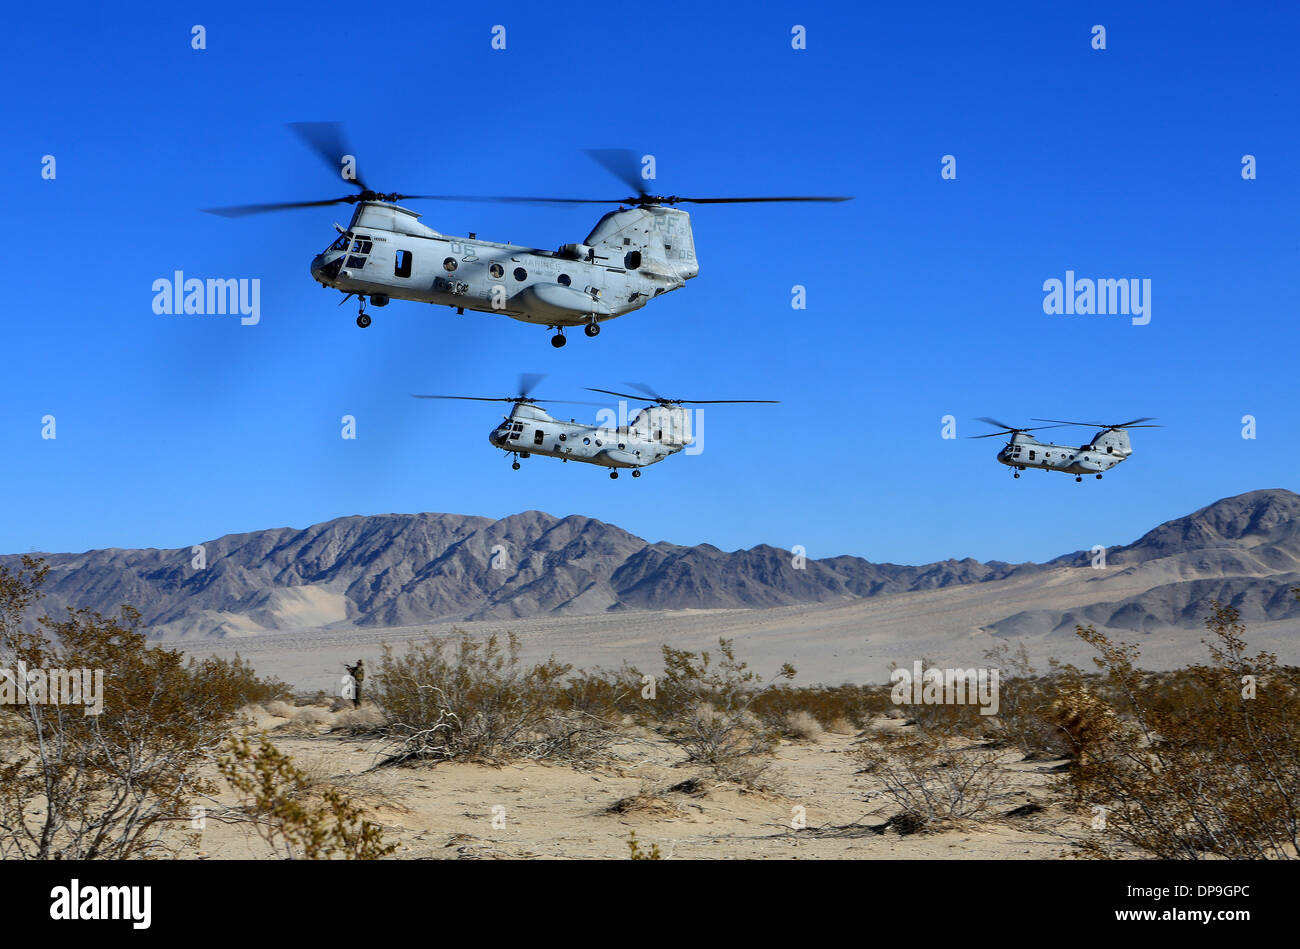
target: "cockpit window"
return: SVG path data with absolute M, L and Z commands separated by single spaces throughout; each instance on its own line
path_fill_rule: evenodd
M 350 238 L 347 234 L 340 234 L 340 236 L 332 243 L 328 249 L 334 251 L 342 251 L 347 249 Z
M 370 240 L 358 237 L 353 243 L 352 252 L 359 254 L 370 254 L 373 245 Z

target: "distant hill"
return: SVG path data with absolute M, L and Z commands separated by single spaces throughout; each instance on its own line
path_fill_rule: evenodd
M 1067 567 L 1089 568 L 1091 553 L 1072 553 L 1043 565 L 951 560 L 919 566 L 879 564 L 848 556 L 808 561 L 796 570 L 790 552 L 766 545 L 728 553 L 710 545 L 686 546 L 648 542 L 615 526 L 578 515 L 560 518 L 534 510 L 497 520 L 450 514 L 350 516 L 300 529 L 282 528 L 223 536 L 204 545 L 207 567 L 195 570 L 190 549 L 109 550 L 44 555 L 51 567 L 43 607 L 55 614 L 66 604 L 109 612 L 126 602 L 141 610 L 152 635 L 172 638 L 255 634 L 261 631 L 350 626 L 409 626 L 427 622 L 590 614 L 621 610 L 761 608 L 840 601 L 971 584 L 987 584 Z M 1286 591 L 1300 583 L 1300 496 L 1286 490 L 1265 490 L 1222 500 L 1154 529 L 1132 544 L 1107 551 L 1108 574 L 1131 571 L 1145 592 L 1060 611 L 1016 611 L 1014 602 L 986 629 L 1001 634 L 1039 633 L 1081 622 L 1136 630 L 1199 625 L 1211 597 L 1238 604 L 1246 620 L 1300 617 L 1300 605 Z

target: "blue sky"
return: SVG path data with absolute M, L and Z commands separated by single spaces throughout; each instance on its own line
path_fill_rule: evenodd
M 189 545 L 231 532 L 311 524 L 347 514 L 442 511 L 497 517 L 528 509 L 592 515 L 650 539 L 740 548 L 762 543 L 913 564 L 951 556 L 1023 561 L 1132 539 L 1159 522 L 1244 490 L 1293 486 L 1300 459 L 1296 323 L 1300 138 L 1295 120 L 1300 13 L 1291 5 L 1195 4 L 769 4 L 725 11 L 698 4 L 606 4 L 561 15 L 550 5 L 481 4 L 446 12 L 432 5 L 218 4 L 135 10 L 76 3 L 14 10 L 4 38 L 9 71 L 33 84 L 7 101 L 3 157 L 10 239 L 7 397 L 0 414 L 6 473 L 0 552 Z M 211 205 L 323 198 L 347 192 L 284 127 L 286 121 L 344 121 L 371 186 L 413 192 L 618 196 L 626 189 L 583 155 L 584 147 L 622 147 L 656 155 L 660 191 L 692 195 L 855 194 L 846 205 L 691 208 L 701 275 L 683 288 L 557 352 L 541 327 L 396 301 L 364 332 L 307 271 L 349 209 L 314 209 L 228 221 L 198 211 Z M 682 398 L 773 398 L 782 405 L 707 408 L 705 450 L 611 482 L 602 469 L 532 458 L 519 473 L 486 440 L 497 406 L 411 400 L 410 392 L 510 395 L 520 372 L 549 373 L 537 395 L 581 399 L 581 387 L 643 381 Z M 1152 414 L 1167 427 L 1135 432 L 1136 455 L 1101 482 L 1031 471 L 1017 481 L 992 459 L 1001 441 L 940 438 L 942 416 L 955 415 L 962 436 L 986 432 L 972 417 L 1123 419 Z M 585 237 L 599 209 L 422 203 L 425 222 L 438 230 L 550 248 Z M 180 269 L 190 276 L 261 278 L 261 324 L 243 327 L 235 317 L 155 316 L 151 283 Z M 1152 280 L 1152 319 L 1044 315 L 1042 282 L 1065 275 Z M 791 310 L 792 285 L 807 286 L 807 310 Z M 207 50 L 189 48 L 193 24 L 206 26 Z M 792 25 L 807 27 L 807 50 L 791 50 Z M 1242 155 L 1257 156 L 1258 179 L 1242 180 Z M 357 417 L 357 440 L 340 438 L 342 415 Z M 1091 49 L 1092 25 L 1107 27 L 1107 49 Z M 957 179 L 939 177 L 944 154 L 956 156 Z M 41 439 L 42 416 L 56 416 L 57 439 Z M 1240 437 L 1244 414 L 1257 417 L 1258 438 Z M 506 26 L 507 49 L 490 49 L 495 24 Z M 57 178 L 40 177 L 45 154 L 56 156 Z

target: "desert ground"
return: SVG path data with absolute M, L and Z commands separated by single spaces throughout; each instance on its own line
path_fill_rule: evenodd
M 250 710 L 250 728 L 266 734 L 322 787 L 336 786 L 382 825 L 399 858 L 627 858 L 632 831 L 642 849 L 656 846 L 665 858 L 1050 858 L 1066 856 L 1088 835 L 1087 811 L 1071 807 L 1054 784 L 1062 761 L 1026 761 L 1012 748 L 999 763 L 1000 790 L 982 817 L 910 835 L 887 823 L 900 809 L 851 753 L 878 730 L 912 728 L 896 719 L 876 719 L 860 732 L 846 725 L 799 740 L 782 739 L 758 788 L 736 785 L 685 761 L 686 753 L 657 734 L 628 724 L 611 761 L 584 771 L 559 764 L 518 761 L 503 766 L 466 762 L 377 767 L 382 746 L 343 727 L 347 713 L 324 705 L 295 708 L 273 702 Z M 655 674 L 661 669 L 661 645 L 694 650 L 713 648 L 720 637 L 734 639 L 736 654 L 765 676 L 788 660 L 798 669 L 794 686 L 886 683 L 892 661 L 908 666 L 921 657 L 943 665 L 986 666 L 985 650 L 1023 642 L 1041 672 L 1050 656 L 1092 670 L 1092 649 L 1064 631 L 1035 637 L 995 637 L 983 625 L 1014 610 L 1065 609 L 1107 598 L 1119 599 L 1150 587 L 1150 577 L 1063 568 L 986 586 L 976 584 L 821 605 L 769 609 L 633 612 L 382 628 L 329 627 L 166 643 L 195 655 L 244 656 L 261 675 L 282 678 L 301 694 L 338 694 L 344 665 L 364 657 L 373 671 L 383 643 L 402 653 L 406 644 L 461 628 L 476 638 L 515 632 L 525 664 L 552 656 L 577 668 L 616 668 L 626 662 Z M 1140 643 L 1147 668 L 1169 669 L 1204 660 L 1203 631 L 1171 630 L 1145 635 L 1117 630 L 1115 637 Z M 271 855 L 247 824 L 213 818 L 184 856 L 216 859 Z M 1276 650 L 1282 663 L 1300 663 L 1294 621 L 1251 625 L 1249 645 Z
M 683 764 L 684 754 L 650 732 L 631 728 L 610 764 L 587 771 L 526 761 L 502 766 L 460 762 L 375 768 L 378 745 L 331 731 L 344 715 L 313 706 L 307 714 L 298 708 L 295 721 L 255 706 L 248 725 L 265 734 L 320 786 L 333 785 L 366 810 L 366 818 L 381 824 L 399 859 L 628 858 L 631 833 L 643 851 L 657 845 L 662 858 L 845 859 L 880 858 L 945 858 L 1036 859 L 1060 857 L 1085 835 L 1086 817 L 1068 809 L 1049 785 L 1059 761 L 1021 762 L 1019 753 L 1010 753 L 1004 764 L 1005 788 L 987 817 L 931 833 L 906 834 L 884 826 L 898 806 L 873 795 L 882 785 L 860 769 L 851 752 L 861 738 L 850 729 L 798 741 L 782 741 L 773 759 L 766 790 L 748 790 Z M 214 804 L 199 837 L 187 843 L 181 858 L 220 859 L 271 857 L 270 849 L 244 821 L 223 822 L 221 807 Z M 881 719 L 865 731 L 903 727 L 899 721 Z M 800 807 L 806 827 L 795 830 Z

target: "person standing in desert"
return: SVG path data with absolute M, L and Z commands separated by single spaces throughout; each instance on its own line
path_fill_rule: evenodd
M 354 708 L 359 708 L 361 701 L 361 695 L 362 685 L 365 676 L 364 663 L 364 659 L 358 659 L 355 665 L 345 667 L 353 680 L 352 697 Z

